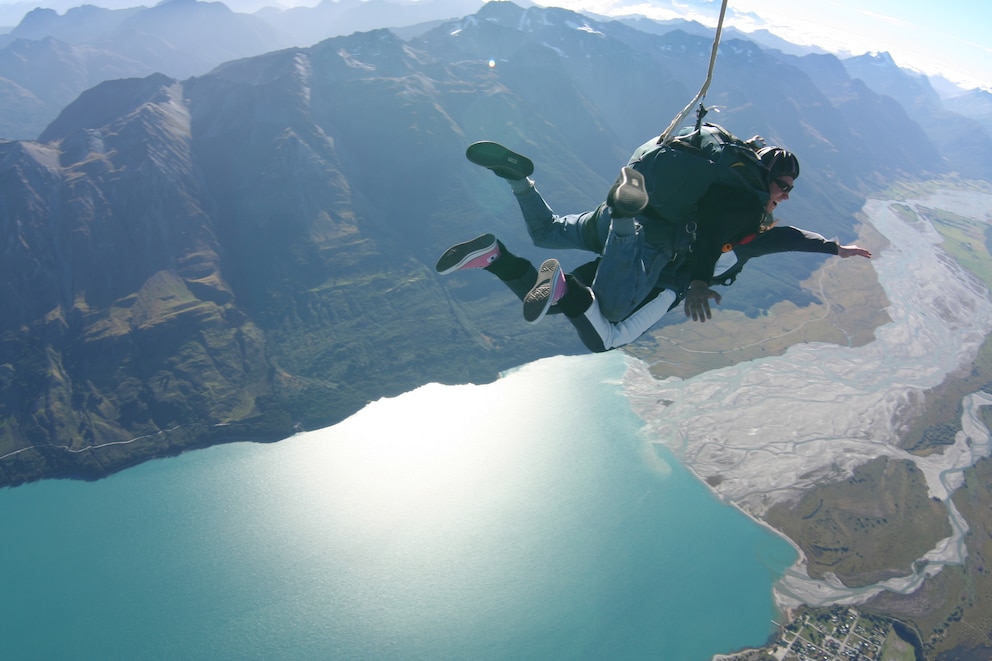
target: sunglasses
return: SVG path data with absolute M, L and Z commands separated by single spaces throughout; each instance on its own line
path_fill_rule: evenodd
M 786 182 L 779 178 L 776 178 L 772 180 L 779 188 L 782 192 L 787 194 L 794 189 L 794 185 Z

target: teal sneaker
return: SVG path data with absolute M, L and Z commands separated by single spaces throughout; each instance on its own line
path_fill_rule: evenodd
M 534 166 L 531 160 L 526 157 L 516 153 L 497 143 L 488 141 L 482 141 L 471 144 L 466 151 L 466 158 L 471 162 L 491 170 L 499 177 L 510 180 L 521 180 L 530 176 L 534 170 Z

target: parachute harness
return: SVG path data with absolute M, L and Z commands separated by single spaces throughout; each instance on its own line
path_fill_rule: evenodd
M 657 140 L 657 144 L 664 146 L 668 145 L 673 139 L 673 133 L 679 127 L 695 105 L 700 103 L 696 113 L 696 139 L 698 140 L 703 117 L 708 113 L 702 102 L 712 79 L 726 12 L 728 0 L 722 0 L 721 8 L 710 57 L 706 78 L 701 88 L 694 98 L 673 120 Z M 683 227 L 683 231 L 688 235 L 689 239 L 686 252 L 691 253 L 696 239 L 697 225 L 693 219 Z M 671 259 L 672 263 L 681 257 L 677 249 Z

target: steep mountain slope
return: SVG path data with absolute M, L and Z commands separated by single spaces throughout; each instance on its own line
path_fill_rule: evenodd
M 887 52 L 876 55 L 864 55 L 843 60 L 844 66 L 852 78 L 859 78 L 880 94 L 889 96 L 901 105 L 909 116 L 921 126 L 949 168 L 967 177 L 985 179 L 992 178 L 992 132 L 977 119 L 953 112 L 946 107 L 925 76 L 898 68 Z
M 907 177 L 918 171 L 943 172 L 950 168 L 924 130 L 894 98 L 878 93 L 859 78 L 851 78 L 842 62 L 833 55 L 811 55 L 800 58 L 787 58 L 795 66 L 805 72 L 840 115 L 839 120 L 854 129 L 855 141 L 845 146 L 843 170 L 859 177 L 872 179 L 882 188 L 890 177 Z M 876 168 L 879 163 L 885 163 L 885 168 Z M 878 151 L 883 144 L 886 151 Z
M 73 100 L 84 90 L 106 79 L 150 74 L 152 70 L 141 63 L 111 51 L 85 45 L 72 45 L 50 37 L 37 40 L 18 39 L 0 50 L 0 82 L 7 83 L 0 88 L 0 135 L 9 138 L 36 137 L 64 106 Z

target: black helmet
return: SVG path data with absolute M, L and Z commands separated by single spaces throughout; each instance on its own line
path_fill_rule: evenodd
M 777 177 L 788 176 L 794 178 L 798 178 L 800 171 L 799 162 L 794 154 L 778 147 L 769 146 L 758 150 L 757 154 L 760 159 L 769 172 L 769 180 L 773 179 Z

